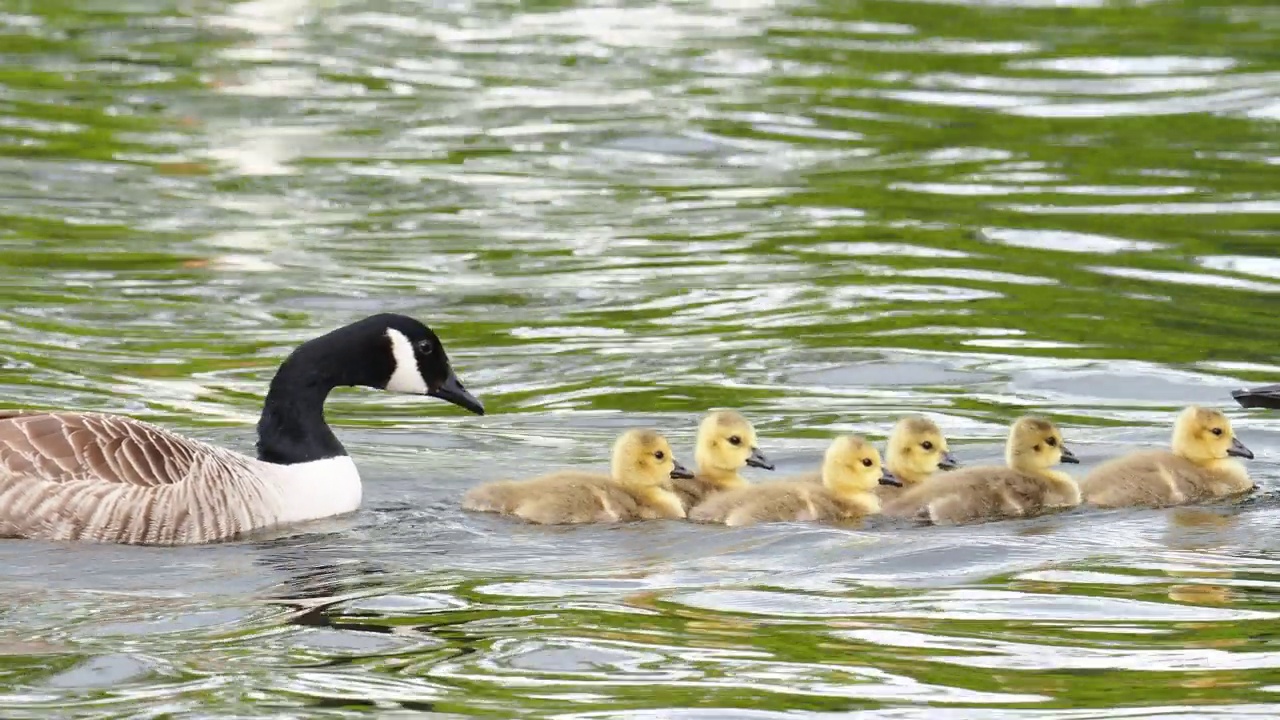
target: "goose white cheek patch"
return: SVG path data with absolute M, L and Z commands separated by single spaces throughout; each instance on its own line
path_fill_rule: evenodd
M 404 334 L 397 330 L 389 328 L 385 331 L 390 340 L 395 368 L 385 387 L 386 391 L 413 394 L 424 394 L 428 392 L 428 387 L 422 378 L 411 342 Z

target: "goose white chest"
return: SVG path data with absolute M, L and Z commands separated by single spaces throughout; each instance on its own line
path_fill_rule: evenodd
M 277 494 L 277 522 L 283 524 L 306 521 L 353 512 L 360 507 L 362 496 L 362 482 L 355 464 L 349 455 L 290 465 L 275 465 L 259 462 L 260 471 Z

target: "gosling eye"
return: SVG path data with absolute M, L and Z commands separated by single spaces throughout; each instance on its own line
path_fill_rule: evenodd
M 1051 447 L 1057 446 L 1058 442 L 1056 438 L 1051 437 L 1046 440 L 1047 444 Z
M 933 443 L 927 440 L 923 442 L 922 441 L 921 446 L 924 450 L 928 451 L 933 449 Z
M 1211 432 L 1216 436 L 1220 436 L 1224 433 L 1223 432 L 1222 428 L 1218 428 L 1216 427 L 1211 430 Z
M 1041 450 L 1041 445 L 1037 444 L 1033 447 L 1033 451 L 1038 452 L 1042 451 Z
M 663 460 L 665 457 L 665 453 L 662 451 L 657 451 L 654 453 L 654 457 L 658 460 Z
M 741 445 L 741 437 L 736 435 L 729 437 L 728 442 L 732 445 L 737 446 Z
M 864 458 L 862 461 L 862 465 L 865 467 L 872 467 L 874 463 L 873 463 L 872 459 L 868 458 Z

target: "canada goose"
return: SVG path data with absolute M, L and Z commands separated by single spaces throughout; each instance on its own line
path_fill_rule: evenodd
M 1243 408 L 1259 408 L 1280 409 L 1280 383 L 1252 388 L 1232 391 L 1232 396 Z
M 886 465 L 895 477 L 901 482 L 901 486 L 881 485 L 877 488 L 877 494 L 883 503 L 900 496 L 905 490 L 917 486 L 940 470 L 952 470 L 959 467 L 959 463 L 949 449 L 947 441 L 934 421 L 922 416 L 909 416 L 900 419 L 895 425 L 887 441 L 886 454 Z
M 857 436 L 842 436 L 835 439 L 825 452 L 821 484 L 794 479 L 749 485 L 713 495 L 689 513 L 690 520 L 736 526 L 783 521 L 834 522 L 858 518 L 879 512 L 881 506 L 874 492 L 878 484 L 894 484 L 899 481 L 881 467 L 881 456 L 872 444 Z
M 1247 492 L 1255 487 L 1243 465 L 1232 457 L 1253 458 L 1253 453 L 1236 438 L 1229 419 L 1219 411 L 1193 405 L 1184 409 L 1177 418 L 1172 434 L 1171 451 L 1161 450 L 1141 451 L 1111 460 L 1097 467 L 1085 477 L 1080 486 L 1084 502 L 1100 507 L 1149 506 L 1167 506 L 1208 500 Z
M 670 489 L 671 478 L 690 478 L 693 474 L 676 462 L 666 438 L 655 430 L 638 429 L 623 433 L 613 444 L 610 475 L 572 470 L 560 471 L 522 481 L 502 481 L 484 484 L 473 488 L 464 495 L 462 507 L 467 510 L 513 515 L 538 524 L 582 524 L 685 517 L 685 512 L 679 498 Z
M 937 474 L 885 505 L 884 514 L 922 519 L 937 524 L 953 524 L 1010 517 L 1032 516 L 1051 509 L 1073 507 L 1080 503 L 1080 491 L 1075 481 L 1065 473 L 1050 469 L 1059 463 L 1078 463 L 1077 459 L 1064 444 L 1061 431 L 1047 418 L 1021 417 L 1012 425 L 1006 446 L 1006 466 L 976 466 Z
M 696 472 L 692 478 L 672 480 L 673 490 L 680 498 L 686 510 L 700 503 L 710 494 L 741 487 L 747 484 L 738 471 L 746 465 L 773 471 L 774 467 L 757 447 L 757 436 L 751 423 L 735 411 L 717 411 L 707 415 L 700 423 L 695 445 Z
M 269 387 L 258 426 L 257 459 L 195 440 L 125 416 L 68 412 L 0 411 L 0 536 L 160 545 L 193 544 L 229 539 L 251 531 L 342 514 L 359 508 L 362 484 L 356 466 L 324 420 L 323 406 L 329 392 L 337 386 L 363 386 L 394 392 L 434 396 L 483 415 L 483 405 L 458 382 L 439 338 L 422 323 L 402 315 L 380 313 L 301 344 L 281 364 Z

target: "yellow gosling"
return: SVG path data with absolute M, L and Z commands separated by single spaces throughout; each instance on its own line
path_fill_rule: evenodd
M 609 475 L 572 470 L 561 471 L 521 481 L 501 481 L 478 486 L 467 492 L 462 501 L 463 509 L 512 515 L 536 524 L 569 524 L 602 523 L 685 517 L 685 509 L 670 488 L 672 478 L 688 478 L 693 475 L 676 461 L 666 438 L 655 430 L 628 430 L 614 442 Z
M 709 414 L 701 421 L 696 439 L 695 458 L 697 469 L 693 477 L 673 480 L 673 489 L 687 511 L 713 494 L 746 486 L 748 482 L 738 473 L 744 466 L 751 466 L 773 471 L 774 467 L 757 447 L 757 437 L 753 426 L 739 413 L 732 411 L 717 411 Z
M 700 522 L 719 523 L 731 526 L 742 526 L 765 522 L 795 521 L 828 523 L 854 520 L 879 512 L 881 506 L 874 491 L 879 484 L 898 482 L 882 468 L 881 455 L 872 444 L 858 436 L 842 436 L 835 439 L 824 455 L 821 484 L 801 481 L 785 480 L 746 486 L 714 495 L 690 512 L 690 519 Z
M 1101 507 L 1150 506 L 1172 506 L 1211 500 L 1249 492 L 1255 487 L 1243 464 L 1234 458 L 1253 459 L 1253 453 L 1236 438 L 1229 420 L 1221 411 L 1191 405 L 1178 415 L 1173 430 L 1170 450 L 1140 451 L 1108 461 L 1091 471 L 1080 484 L 1085 503 Z
M 899 419 L 887 440 L 886 463 L 891 473 L 901 482 L 901 486 L 881 485 L 877 488 L 877 494 L 883 504 L 902 495 L 906 490 L 918 486 L 940 470 L 953 470 L 959 467 L 958 461 L 950 451 L 946 439 L 934 421 L 922 416 L 910 416 Z

